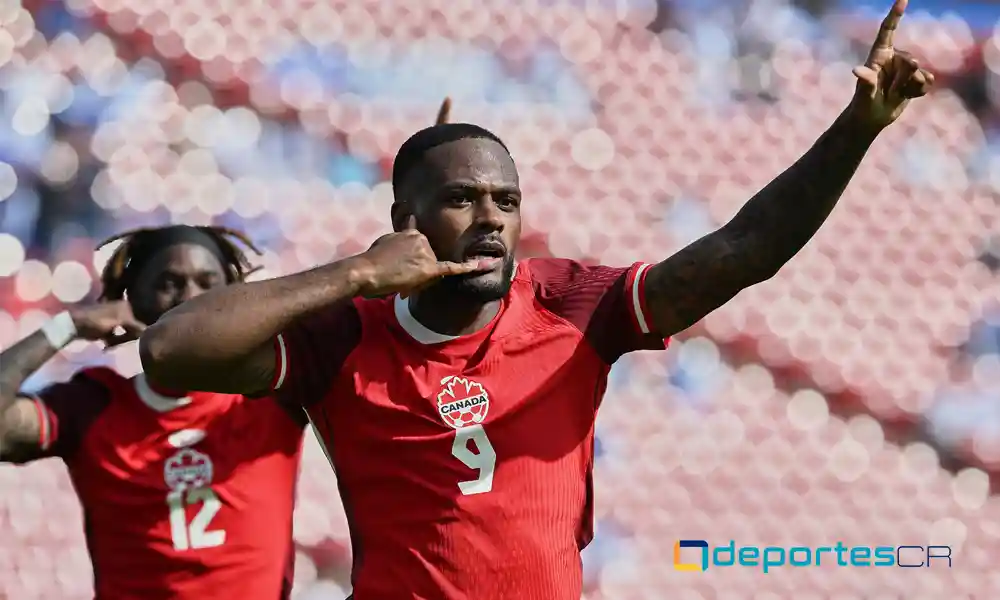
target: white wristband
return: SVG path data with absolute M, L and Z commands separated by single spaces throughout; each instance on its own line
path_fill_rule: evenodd
M 77 337 L 77 330 L 69 311 L 63 311 L 44 324 L 40 330 L 54 349 L 61 349 L 67 345 Z

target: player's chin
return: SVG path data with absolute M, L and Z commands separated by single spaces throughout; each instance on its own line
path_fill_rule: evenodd
M 451 292 L 473 301 L 482 302 L 489 302 L 500 299 L 506 296 L 510 288 L 510 279 L 506 276 L 503 269 L 499 268 L 490 272 L 470 274 L 449 278 L 440 283 L 450 288 Z

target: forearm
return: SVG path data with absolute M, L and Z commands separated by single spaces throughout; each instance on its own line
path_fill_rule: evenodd
M 345 260 L 297 274 L 265 281 L 227 286 L 197 297 L 170 311 L 144 333 L 140 341 L 140 354 L 146 375 L 154 382 L 167 386 L 180 386 L 186 389 L 209 389 L 215 391 L 259 391 L 246 389 L 241 382 L 221 382 L 217 379 L 228 370 L 239 371 L 249 357 L 271 343 L 274 337 L 300 318 L 323 308 L 354 297 L 360 292 L 363 273 L 360 265 L 354 258 Z
M 842 114 L 806 154 L 753 197 L 722 230 L 740 250 L 738 268 L 753 282 L 762 281 L 772 276 L 810 240 L 831 213 L 876 137 L 877 132 L 853 124 Z
M 4 415 L 15 400 L 25 380 L 40 368 L 58 353 L 58 349 L 52 345 L 44 333 L 40 330 L 23 339 L 0 354 L 0 415 Z
M 841 116 L 804 156 L 753 197 L 732 220 L 720 229 L 701 238 L 652 268 L 645 280 L 645 294 L 658 334 L 669 336 L 685 329 L 728 301 L 742 290 L 770 278 L 807 243 L 830 214 L 877 134 L 857 126 Z

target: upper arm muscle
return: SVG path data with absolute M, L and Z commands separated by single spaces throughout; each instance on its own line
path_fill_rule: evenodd
M 0 461 L 19 462 L 40 451 L 42 425 L 40 415 L 34 400 L 26 397 L 19 397 L 0 417 Z
M 155 360 L 148 360 L 145 356 L 145 346 L 140 343 L 139 350 L 142 360 L 146 377 L 153 383 L 168 388 L 210 392 L 244 394 L 250 396 L 268 392 L 273 381 L 275 369 L 275 356 L 273 343 L 269 341 L 235 363 L 208 370 L 193 368 L 184 368 L 183 364 L 168 372 L 150 366 L 157 364 Z
M 756 265 L 751 242 L 731 227 L 724 227 L 694 242 L 667 259 L 651 268 L 645 282 L 646 301 L 658 332 L 665 337 L 684 330 L 727 302 L 742 290 L 773 275 Z

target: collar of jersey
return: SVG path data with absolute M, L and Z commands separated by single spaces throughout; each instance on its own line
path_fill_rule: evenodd
M 141 401 L 155 411 L 162 413 L 170 411 L 180 407 L 188 405 L 192 401 L 190 397 L 172 398 L 158 393 L 152 389 L 145 378 L 144 374 L 140 373 L 133 380 L 136 391 Z
M 394 310 L 398 323 L 406 333 L 419 343 L 426 345 L 440 344 L 466 338 L 472 338 L 488 328 L 492 323 L 486 325 L 478 331 L 462 336 L 445 335 L 431 330 L 419 322 L 411 313 L 409 299 L 396 295 L 394 299 Z M 516 279 L 518 266 L 516 262 L 510 279 Z

